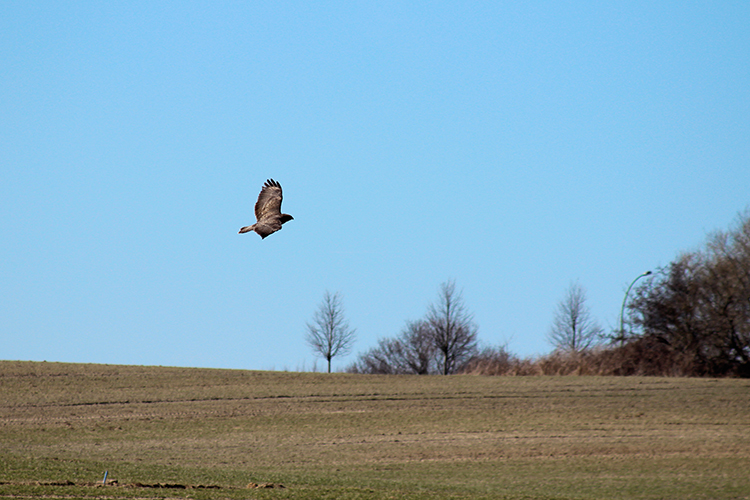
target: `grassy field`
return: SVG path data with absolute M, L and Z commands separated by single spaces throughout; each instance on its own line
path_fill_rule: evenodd
M 711 379 L 582 377 L 376 376 L 18 362 L 0 362 L 0 497 L 105 498 L 262 498 L 423 499 L 446 498 L 571 499 L 750 499 L 750 380 Z M 105 470 L 110 481 L 101 486 Z

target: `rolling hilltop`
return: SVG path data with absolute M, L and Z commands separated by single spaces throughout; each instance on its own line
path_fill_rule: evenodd
M 203 498 L 577 498 L 750 498 L 750 381 L 737 379 L 578 377 L 376 376 L 2 361 L 0 367 L 0 495 L 129 498 L 163 498 L 168 487 L 170 497 Z M 108 486 L 100 486 L 107 470 Z

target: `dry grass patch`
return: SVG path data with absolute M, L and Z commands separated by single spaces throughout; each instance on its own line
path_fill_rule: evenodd
M 45 363 L 0 362 L 0 442 L 0 481 L 0 493 L 24 494 L 24 481 L 71 481 L 76 484 L 94 481 L 107 469 L 121 484 L 150 484 L 219 485 L 227 496 L 246 494 L 247 483 L 285 484 L 286 488 L 252 494 L 285 498 L 483 498 L 748 498 L 750 479 L 750 381 L 731 379 L 572 377 L 383 376 L 309 374 Z M 190 490 L 189 494 L 214 498 L 217 492 Z M 63 487 L 45 486 L 47 493 Z

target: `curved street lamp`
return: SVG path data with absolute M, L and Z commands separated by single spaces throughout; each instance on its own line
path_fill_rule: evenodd
M 628 295 L 631 289 L 638 280 L 653 273 L 650 270 L 643 273 L 634 279 L 629 286 L 625 294 L 622 304 L 620 318 L 620 333 L 619 338 L 620 342 L 624 342 L 625 339 L 624 334 L 624 311 Z

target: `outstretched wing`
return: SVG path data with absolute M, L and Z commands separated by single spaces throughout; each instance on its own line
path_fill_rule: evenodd
M 264 185 L 260 193 L 257 201 L 255 205 L 255 212 L 256 218 L 259 222 L 280 217 L 281 212 L 282 190 L 280 184 L 272 179 L 268 179 Z

